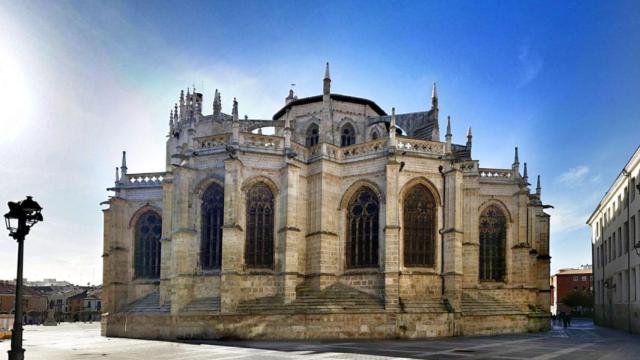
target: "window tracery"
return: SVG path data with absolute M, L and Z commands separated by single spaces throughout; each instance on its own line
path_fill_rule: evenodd
M 417 184 L 407 194 L 404 201 L 403 210 L 403 230 L 404 252 L 404 265 L 409 267 L 416 266 L 430 267 L 434 266 L 435 245 L 436 233 L 436 205 L 434 197 L 427 187 L 421 184 Z
M 162 227 L 162 221 L 160 216 L 154 211 L 147 211 L 139 217 L 136 223 L 135 230 L 135 278 L 145 278 L 154 279 L 159 278 L 160 272 L 161 246 L 160 242 Z
M 259 268 L 272 268 L 274 261 L 274 244 L 273 240 L 274 236 L 274 197 L 272 192 L 268 186 L 263 182 L 259 182 L 250 189 L 247 194 L 247 202 L 246 217 L 247 221 L 246 232 L 245 262 L 248 267 Z
M 201 243 L 200 260 L 202 269 L 207 270 L 220 269 L 221 263 L 222 241 L 222 230 L 224 211 L 224 193 L 222 187 L 216 183 L 207 188 L 202 197 L 201 212 Z
M 496 206 L 490 206 L 481 213 L 479 225 L 480 243 L 480 250 L 479 266 L 480 280 L 485 281 L 504 281 L 505 272 L 506 244 L 506 218 L 502 211 Z
M 379 203 L 378 198 L 374 192 L 367 187 L 362 187 L 352 196 L 347 209 L 347 222 L 348 226 L 347 231 L 346 256 L 348 268 L 371 267 L 378 267 L 379 231 Z

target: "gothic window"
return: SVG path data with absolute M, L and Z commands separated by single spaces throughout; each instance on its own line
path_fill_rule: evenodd
M 377 130 L 374 130 L 371 135 L 371 139 L 373 140 L 377 140 L 379 137 L 379 135 Z
M 160 264 L 161 246 L 160 242 L 162 225 L 162 221 L 160 215 L 153 211 L 147 211 L 139 217 L 135 227 L 135 278 L 147 278 L 154 279 L 159 278 L 160 272 Z
M 204 193 L 202 197 L 201 212 L 201 245 L 200 258 L 202 269 L 207 270 L 220 269 L 221 263 L 222 239 L 222 231 L 224 207 L 224 193 L 222 187 L 217 184 L 212 184 Z
M 272 268 L 274 255 L 274 198 L 273 194 L 267 185 L 261 182 L 253 186 L 247 193 L 247 209 L 246 214 L 247 220 L 245 258 L 245 262 L 248 267 L 257 268 Z
M 366 187 L 363 187 L 354 194 L 349 203 L 347 210 L 347 222 L 348 226 L 347 231 L 346 256 L 347 264 L 347 268 L 372 267 L 378 267 L 379 207 L 379 202 L 377 197 L 372 190 Z
M 423 185 L 420 184 L 413 187 L 409 192 L 404 200 L 403 213 L 404 264 L 409 267 L 413 266 L 430 267 L 434 266 L 434 262 L 436 231 L 436 207 L 435 200 L 431 192 Z
M 307 130 L 306 139 L 306 146 L 309 147 L 313 146 L 318 144 L 319 140 L 319 129 L 317 124 L 313 123 L 312 123 Z
M 479 230 L 480 236 L 480 256 L 479 260 L 480 280 L 485 281 L 503 281 L 505 274 L 505 267 L 506 229 L 506 217 L 500 209 L 494 206 L 490 206 L 483 211 L 480 217 L 480 226 Z
M 341 146 L 347 146 L 355 144 L 355 131 L 352 125 L 347 123 L 342 127 L 341 132 Z

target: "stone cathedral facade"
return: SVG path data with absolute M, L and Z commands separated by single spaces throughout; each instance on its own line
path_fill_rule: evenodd
M 389 115 L 372 100 L 332 93 L 328 63 L 321 95 L 299 98 L 291 91 L 271 120 L 241 119 L 235 98 L 230 116 L 222 111 L 221 95 L 215 90 L 212 115 L 203 115 L 203 95 L 194 89 L 183 94 L 170 114 L 165 170 L 157 173 L 129 173 L 124 155 L 104 211 L 104 314 L 102 320 L 102 335 L 160 339 L 253 338 L 290 339 L 319 338 L 408 338 L 541 331 L 549 327 L 549 216 L 544 211 L 539 183 L 535 192 L 530 192 L 526 164 L 521 175 L 517 149 L 511 169 L 483 168 L 472 156 L 472 136 L 470 128 L 464 144 L 453 144 L 449 120 L 443 140 L 440 133 L 438 99 L 435 86 L 428 111 Z M 262 134 L 269 127 L 271 135 Z

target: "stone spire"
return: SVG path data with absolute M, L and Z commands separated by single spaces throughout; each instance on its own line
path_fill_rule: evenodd
M 184 91 L 185 90 L 181 90 L 180 93 L 180 97 L 179 101 L 181 106 L 185 104 Z
M 524 181 L 526 186 L 528 186 L 528 171 L 527 164 L 525 161 L 524 166 L 524 170 L 523 179 Z
M 452 142 L 451 123 L 451 119 L 449 115 L 447 118 L 447 126 L 445 138 L 445 154 L 450 154 L 452 151 Z
M 519 161 L 518 148 L 516 145 L 515 150 L 514 161 L 512 165 L 512 169 L 514 172 L 514 176 L 519 177 Z
M 183 121 L 184 120 L 186 116 L 185 101 L 184 90 L 181 90 L 180 92 L 179 105 L 179 117 L 180 121 Z
M 472 129 L 470 126 L 467 131 L 467 136 L 466 134 L 467 140 L 466 147 L 469 149 L 471 149 L 472 145 Z
M 329 67 L 329 62 L 326 63 L 325 73 L 323 81 L 323 94 L 326 95 L 330 94 L 330 89 L 331 83 Z
M 123 151 L 122 154 L 121 171 L 122 176 L 124 177 L 127 173 L 126 156 L 126 151 Z
M 285 104 L 289 104 L 291 102 L 295 100 L 297 100 L 297 96 L 294 93 L 293 89 L 290 89 L 288 95 L 285 99 Z
M 239 121 L 238 110 L 238 103 L 235 97 L 234 96 L 233 102 L 233 106 L 232 111 L 233 121 L 235 122 Z
M 240 127 L 238 115 L 238 103 L 236 99 L 237 98 L 234 98 L 233 103 L 232 114 L 233 120 L 232 127 L 232 143 L 235 144 L 239 144 L 239 137 Z
M 218 91 L 218 89 L 215 89 L 213 105 L 213 113 L 214 119 L 215 119 L 219 118 L 221 111 L 221 107 L 220 94 Z
M 436 84 L 435 82 L 433 83 L 431 99 L 432 105 L 431 109 L 433 110 L 438 109 L 438 100 Z
M 392 114 L 389 129 L 389 142 L 388 140 L 389 147 L 393 147 L 392 148 L 396 146 L 396 127 L 397 129 L 396 122 L 396 118 L 395 107 L 393 107 L 392 110 Z
M 174 114 L 173 109 L 170 109 L 170 120 L 169 124 L 170 132 L 173 130 L 174 126 Z
M 118 183 L 120 179 L 119 178 L 119 168 L 117 167 L 115 167 L 115 181 L 116 185 Z
M 541 188 L 540 179 L 540 175 L 537 175 L 537 180 L 536 193 L 539 197 L 541 194 Z

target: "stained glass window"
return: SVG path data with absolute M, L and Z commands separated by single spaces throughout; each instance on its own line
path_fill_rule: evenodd
M 350 124 L 346 124 L 342 127 L 341 132 L 341 146 L 347 146 L 355 144 L 355 132 L 353 126 Z
M 347 222 L 348 224 L 347 233 L 346 256 L 348 268 L 369 267 L 378 267 L 379 229 L 379 202 L 377 197 L 369 187 L 363 187 L 354 194 L 349 203 L 348 208 Z
M 318 144 L 319 140 L 319 129 L 317 124 L 313 123 L 312 123 L 307 130 L 306 139 L 306 146 L 308 147 L 313 146 Z
M 505 274 L 505 267 L 506 229 L 506 217 L 500 209 L 494 206 L 490 206 L 483 211 L 480 217 L 480 249 L 479 247 L 480 255 L 479 261 L 480 273 L 480 280 L 487 281 L 503 281 Z
M 245 262 L 248 267 L 259 268 L 272 268 L 274 261 L 274 198 L 273 194 L 267 185 L 263 183 L 257 183 L 247 192 L 247 205 L 246 214 L 247 222 L 246 237 Z
M 409 267 L 413 266 L 432 267 L 434 262 L 436 231 L 436 207 L 435 200 L 431 192 L 423 185 L 420 184 L 413 187 L 408 193 L 404 201 L 403 212 L 404 263 L 404 265 Z
M 221 263 L 222 241 L 222 230 L 224 210 L 224 193 L 222 187 L 217 184 L 212 184 L 204 193 L 202 197 L 201 212 L 201 248 L 200 257 L 202 269 L 207 270 L 220 269 Z
M 159 278 L 160 272 L 161 246 L 160 242 L 162 227 L 162 221 L 160 215 L 153 211 L 147 211 L 138 218 L 135 229 L 135 278 L 149 278 L 154 279 Z

